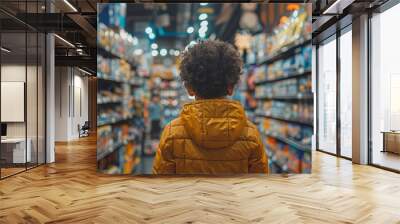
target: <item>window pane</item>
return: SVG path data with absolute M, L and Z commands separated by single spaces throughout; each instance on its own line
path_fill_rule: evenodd
M 399 111 L 400 79 L 400 70 L 398 52 L 400 52 L 400 45 L 398 41 L 400 38 L 400 30 L 393 27 L 398 27 L 398 21 L 400 21 L 400 4 L 399 4 L 380 14 L 374 15 L 371 21 L 372 29 L 372 50 L 372 57 L 371 98 L 371 119 L 372 123 L 371 127 L 372 139 L 372 163 L 393 169 L 400 170 L 400 115 Z
M 318 127 L 318 148 L 327 152 L 336 153 L 336 40 L 332 40 L 332 41 L 320 46 L 318 50 L 318 89 L 319 87 L 318 96 L 318 112 L 319 116 Z
M 350 31 L 343 34 L 340 38 L 340 100 L 340 104 L 341 138 L 341 155 L 347 157 L 352 158 L 352 32 Z

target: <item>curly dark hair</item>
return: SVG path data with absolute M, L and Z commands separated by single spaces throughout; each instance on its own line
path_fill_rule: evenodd
M 180 74 L 182 81 L 191 88 L 193 89 L 197 96 L 206 99 L 222 97 L 228 95 L 228 86 L 234 86 L 238 81 L 242 72 L 243 62 L 238 52 L 231 44 L 216 40 L 205 40 L 207 41 L 202 41 L 188 48 L 188 50 L 183 53 L 180 68 Z

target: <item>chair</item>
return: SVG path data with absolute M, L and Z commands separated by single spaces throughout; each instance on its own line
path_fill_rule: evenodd
M 89 121 L 85 121 L 85 122 L 81 127 L 78 123 L 78 128 L 79 138 L 84 137 L 90 136 L 89 135 L 90 125 Z

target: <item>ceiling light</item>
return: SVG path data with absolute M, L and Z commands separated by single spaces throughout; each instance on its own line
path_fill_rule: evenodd
M 145 31 L 147 34 L 151 34 L 153 32 L 151 27 L 147 27 L 145 30 Z
M 165 49 L 161 49 L 160 52 L 161 57 L 162 56 L 166 56 L 167 54 L 167 50 Z
M 343 13 L 343 9 L 350 5 L 355 0 L 337 0 L 325 10 L 324 11 L 322 14 L 341 14 Z
M 207 3 L 200 3 L 201 6 L 207 6 L 209 4 Z
M 75 48 L 75 45 L 74 45 L 70 42 L 60 36 L 56 34 L 53 35 L 63 42 L 73 48 Z
M 63 0 L 65 4 L 67 4 L 74 12 L 78 12 L 78 10 L 67 0 Z
M 200 25 L 201 26 L 208 26 L 208 22 L 209 21 L 205 20 L 201 22 Z
M 208 15 L 205 13 L 201 13 L 203 14 L 200 14 L 198 18 L 200 19 L 198 20 L 204 20 L 208 18 Z
M 3 51 L 7 53 L 10 53 L 12 51 L 6 48 L 2 47 L 0 48 L 2 52 Z
M 138 38 L 137 37 L 133 37 L 132 39 L 133 45 L 137 45 L 138 43 Z
M 84 73 L 91 76 L 92 74 L 93 76 L 93 74 L 85 70 L 78 67 L 78 71 L 79 70 Z
M 152 43 L 151 46 L 152 49 L 157 49 L 158 47 L 159 46 L 155 43 Z
M 199 33 L 199 37 L 201 38 L 205 38 L 206 36 L 206 34 L 204 33 Z
M 156 37 L 154 33 L 150 33 L 149 36 L 150 39 L 155 39 L 155 37 Z
M 179 56 L 180 55 L 180 51 L 179 50 L 175 50 L 174 54 L 175 56 Z
M 174 49 L 170 49 L 169 51 L 169 55 L 172 55 L 170 56 L 174 55 L 175 51 Z
M 206 26 L 202 26 L 199 30 L 198 32 L 200 33 L 198 34 L 202 33 L 206 33 L 208 29 L 208 27 Z
M 192 33 L 194 32 L 194 28 L 191 26 L 187 28 L 187 33 L 191 34 Z
M 141 49 L 135 49 L 134 52 L 135 55 L 142 55 L 143 54 L 143 50 Z
M 158 55 L 158 51 L 156 50 L 152 50 L 152 56 L 154 57 Z

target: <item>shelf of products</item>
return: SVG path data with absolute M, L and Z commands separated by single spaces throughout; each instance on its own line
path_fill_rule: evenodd
M 282 24 L 271 34 L 262 33 L 255 36 L 251 45 L 254 49 L 248 54 L 252 57 L 248 60 L 251 64 L 246 67 L 253 69 L 253 90 L 254 97 L 258 102 L 254 112 L 258 126 L 263 138 L 271 166 L 272 172 L 297 173 L 309 173 L 311 169 L 311 140 L 313 132 L 313 99 L 311 73 L 311 60 L 312 48 L 310 39 L 311 17 L 305 9 L 301 8 L 293 13 L 286 22 Z
M 142 136 L 141 128 L 137 128 L 134 121 L 130 121 L 132 122 L 121 124 L 116 124 L 99 127 L 98 130 L 97 159 L 99 164 L 102 164 L 102 166 L 115 166 L 120 167 L 120 173 L 130 173 L 134 169 L 134 165 L 138 162 L 138 157 L 140 157 L 141 144 L 141 140 Z M 123 154 L 123 157 L 121 158 L 120 154 Z M 113 160 L 112 157 L 116 157 Z M 119 156 L 114 156 L 117 154 Z
M 138 40 L 122 28 L 118 27 L 110 27 L 100 22 L 98 26 L 99 27 L 98 34 L 98 53 L 111 58 L 118 58 L 125 61 L 130 64 L 134 65 L 136 60 L 134 50 L 137 49 Z
M 289 45 L 283 47 L 279 50 L 275 52 L 271 55 L 269 57 L 261 58 L 257 64 L 259 65 L 262 64 L 270 64 L 278 60 L 281 60 L 290 57 L 294 54 L 302 52 L 301 51 L 301 47 L 311 45 L 311 39 L 312 38 L 308 37 L 304 39 L 297 40 Z
M 100 31 L 98 54 L 97 58 L 98 66 L 97 70 L 98 86 L 97 103 L 98 107 L 97 130 L 98 137 L 97 154 L 98 168 L 101 173 L 126 174 L 134 173 L 140 161 L 144 128 L 143 115 L 143 106 L 141 88 L 145 83 L 144 78 L 140 76 L 136 70 L 133 57 L 128 58 L 124 57 L 134 50 L 133 37 L 128 34 L 121 28 L 110 28 L 103 24 L 100 24 Z
M 180 96 L 185 95 L 183 87 L 177 80 L 178 79 L 162 79 L 161 87 L 160 91 L 161 103 L 163 106 L 162 116 L 163 118 L 162 127 L 163 127 L 171 121 L 177 117 L 178 117 L 183 103 L 183 101 L 180 97 Z
M 260 116 L 274 118 L 291 122 L 299 122 L 299 123 L 312 126 L 313 118 L 313 104 L 307 103 L 289 102 L 283 101 L 270 100 L 266 101 L 260 101 L 258 109 L 256 110 L 256 114 Z

